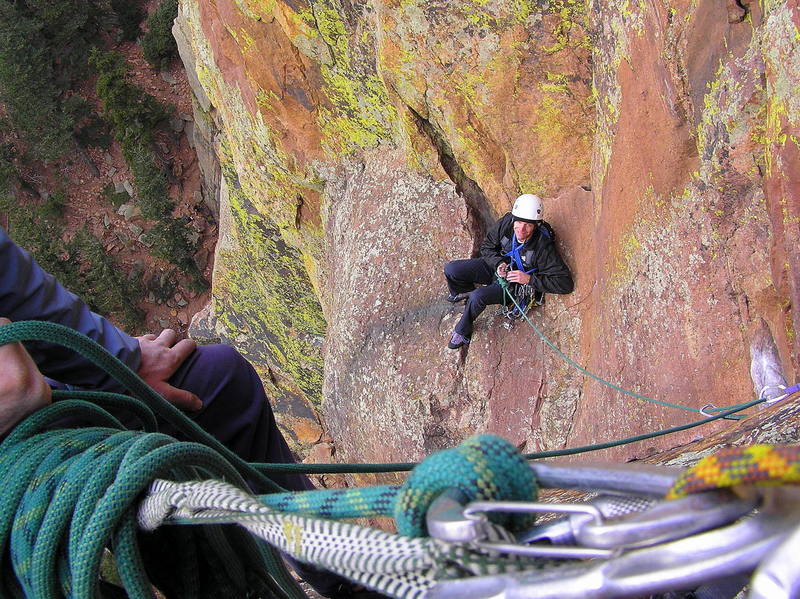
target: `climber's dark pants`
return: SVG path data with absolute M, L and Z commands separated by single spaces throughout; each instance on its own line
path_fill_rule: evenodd
M 481 258 L 450 261 L 444 266 L 444 272 L 450 293 L 455 294 L 471 292 L 465 306 L 464 313 L 455 327 L 455 331 L 465 337 L 471 337 L 473 330 L 473 322 L 485 309 L 490 304 L 502 304 L 504 297 L 503 290 L 496 281 L 494 273 L 487 263 Z M 476 284 L 486 285 L 476 289 Z
M 199 346 L 169 380 L 171 385 L 195 393 L 202 401 L 203 407 L 199 412 L 186 414 L 200 426 L 245 460 L 253 462 L 291 463 L 295 461 L 282 434 L 277 427 L 273 413 L 260 379 L 251 365 L 238 351 L 227 345 Z M 270 477 L 278 484 L 290 490 L 306 490 L 315 488 L 304 474 L 270 473 Z M 159 423 L 161 432 L 180 438 L 176 430 L 164 423 Z
M 295 461 L 282 434 L 277 427 L 272 410 L 259 377 L 249 362 L 234 349 L 225 345 L 199 346 L 169 381 L 172 385 L 195 393 L 203 402 L 203 409 L 191 417 L 195 422 L 244 459 L 253 462 L 291 463 Z M 287 556 L 287 560 L 303 579 L 322 595 L 333 596 L 342 587 L 348 588 L 351 584 L 337 575 L 299 562 Z M 290 473 L 271 473 L 269 477 L 285 488 L 295 491 L 311 490 L 315 488 L 306 475 Z M 160 423 L 160 427 L 168 434 L 178 436 L 175 430 Z

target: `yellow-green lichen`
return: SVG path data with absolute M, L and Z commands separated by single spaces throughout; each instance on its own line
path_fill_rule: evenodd
M 320 346 L 326 327 L 321 308 L 314 294 L 300 253 L 284 243 L 277 227 L 266 217 L 258 213 L 246 195 L 237 185 L 238 178 L 232 163 L 223 163 L 223 174 L 228 182 L 230 211 L 232 216 L 231 230 L 226 233 L 235 238 L 236 243 L 220 247 L 214 282 L 215 314 L 229 337 L 236 339 L 280 376 L 275 382 L 275 392 L 294 396 L 299 389 L 306 399 L 317 405 L 321 402 L 323 368 Z
M 787 113 L 787 109 L 784 103 L 772 95 L 767 104 L 765 125 L 763 129 L 763 135 L 764 157 L 767 177 L 772 175 L 776 151 L 786 143 L 787 136 L 783 129 L 783 119 Z
M 309 25 L 315 28 L 328 49 L 332 60 L 320 64 L 320 72 L 325 82 L 324 90 L 331 106 L 319 111 L 319 124 L 323 134 L 323 147 L 333 154 L 345 154 L 375 146 L 382 139 L 390 139 L 392 132 L 391 126 L 396 118 L 396 111 L 389 101 L 383 84 L 375 72 L 375 65 L 354 59 L 350 47 L 350 36 L 342 17 L 333 3 L 326 0 L 312 4 L 311 9 L 304 15 Z M 369 45 L 370 37 L 362 37 L 364 45 Z
M 242 27 L 239 32 L 239 37 L 241 41 L 239 43 L 242 52 L 245 53 L 249 51 L 255 44 L 254 38 Z
M 526 174 L 523 174 L 516 177 L 516 188 L 519 193 L 530 193 L 544 195 L 547 188 L 547 181 L 541 178 L 535 179 Z
M 266 20 L 270 17 L 277 6 L 277 0 L 235 0 L 236 4 L 243 14 L 249 18 L 259 21 Z
M 641 244 L 634 233 L 630 233 L 623 238 L 620 245 L 620 249 L 610 274 L 611 286 L 618 289 L 622 288 L 630 284 L 633 277 L 633 269 L 632 265 L 634 258 L 641 248 Z
M 271 90 L 266 90 L 262 88 L 258 88 L 256 95 L 256 102 L 258 106 L 267 110 L 271 111 L 275 109 L 275 105 L 280 102 L 280 98 Z
M 559 19 L 552 31 L 554 41 L 552 45 L 544 48 L 545 53 L 556 53 L 568 47 L 575 47 L 590 48 L 588 33 L 588 13 L 586 0 L 553 0 L 548 5 L 548 12 L 555 14 Z M 579 32 L 578 40 L 573 39 L 575 30 Z

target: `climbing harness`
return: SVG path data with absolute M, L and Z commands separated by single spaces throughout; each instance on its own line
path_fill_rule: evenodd
M 525 315 L 535 306 L 540 306 L 544 304 L 544 294 L 536 291 L 528 285 L 517 285 L 511 286 L 505 278 L 497 276 L 497 278 L 501 286 L 509 296 L 513 295 L 517 299 L 511 304 L 504 304 L 500 311 L 507 320 L 503 325 L 507 330 L 511 330 L 515 321 L 520 319 Z M 514 233 L 511 240 L 512 244 L 511 250 L 502 256 L 509 258 L 511 270 L 518 270 L 530 275 L 536 272 L 536 267 L 525 270 L 525 262 L 521 254 L 524 244 L 518 242 Z

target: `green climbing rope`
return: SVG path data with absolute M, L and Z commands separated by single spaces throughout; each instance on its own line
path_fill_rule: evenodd
M 158 395 L 124 365 L 89 338 L 54 323 L 20 322 L 0 327 L 0 344 L 36 340 L 56 343 L 77 351 L 120 382 L 138 398 L 88 391 L 56 391 L 53 404 L 38 411 L 19 423 L 0 443 L 0 472 L 4 485 L 0 500 L 0 597 L 44 599 L 61 596 L 84 598 L 104 596 L 98 581 L 98 569 L 104 549 L 111 548 L 119 575 L 129 597 L 155 599 L 154 584 L 172 596 L 193 598 L 244 596 L 253 592 L 289 599 L 305 597 L 274 549 L 237 528 L 215 526 L 189 531 L 169 527 L 142 538 L 135 525 L 136 503 L 154 478 L 165 477 L 178 481 L 215 477 L 247 490 L 245 480 L 263 490 L 284 490 L 230 451 Z M 101 406 L 127 412 L 140 421 L 145 431 L 155 431 L 157 414 L 194 442 L 181 442 L 160 433 L 126 430 L 119 420 Z M 151 557 L 145 569 L 140 543 Z
M 580 372 L 608 387 L 628 396 L 661 406 L 692 412 L 702 412 L 699 409 L 655 399 L 625 389 L 589 371 L 565 354 L 534 325 L 520 305 L 509 291 L 507 280 L 497 277 L 500 285 L 503 289 L 504 293 L 511 301 L 526 322 L 543 341 L 547 345 L 565 361 Z M 747 405 L 749 407 L 754 404 L 748 402 L 719 408 L 715 407 L 707 410 L 709 412 L 728 412 L 728 415 L 732 414 L 731 410 Z
M 570 448 L 529 453 L 522 455 L 527 460 L 533 460 L 574 455 L 611 448 L 679 432 L 707 424 L 711 422 L 725 418 L 764 402 L 762 398 L 747 403 L 741 404 L 718 414 L 682 425 L 677 426 L 612 441 Z M 273 464 L 261 463 L 252 465 L 263 472 L 284 473 L 333 474 L 350 474 L 404 472 L 413 470 L 419 462 L 407 462 L 405 463 L 372 463 L 352 464 L 348 463 L 334 464 Z
M 63 399 L 35 413 L 16 426 L 0 446 L 0 470 L 5 484 L 0 499 L 0 545 L 4 556 L 0 570 L 0 596 L 45 599 L 62 596 L 81 598 L 97 597 L 98 571 L 104 548 L 112 548 L 117 570 L 130 597 L 154 598 L 153 584 L 180 597 L 204 597 L 211 588 L 216 596 L 244 596 L 248 587 L 278 593 L 279 597 L 299 598 L 304 596 L 272 550 L 236 529 L 214 527 L 187 532 L 164 529 L 151 539 L 139 539 L 134 521 L 138 500 L 154 478 L 165 477 L 175 480 L 210 478 L 225 480 L 241 488 L 248 488 L 239 472 L 216 451 L 199 443 L 179 442 L 163 434 L 126 430 L 110 413 L 85 401 Z M 153 559 L 147 571 L 139 547 L 140 540 L 152 551 L 166 553 L 164 547 L 171 547 L 164 565 Z M 55 428 L 77 418 L 82 428 Z M 248 575 L 230 575 L 241 569 L 243 563 Z M 221 569 L 212 576 L 210 564 Z
M 426 535 L 425 517 L 433 500 L 446 489 L 457 489 L 467 501 L 490 499 L 529 501 L 536 499 L 537 485 L 531 468 L 510 442 L 497 436 L 485 434 L 469 438 L 457 447 L 436 452 L 415 466 L 411 474 L 402 485 L 387 485 L 353 489 L 338 489 L 311 491 L 300 493 L 278 493 L 258 496 L 263 505 L 278 511 L 318 516 L 333 519 L 385 516 L 394 517 L 399 534 L 412 537 Z M 525 529 L 533 523 L 527 515 L 511 514 L 495 514 L 492 521 L 512 531 Z
M 21 321 L 0 327 L 0 345 L 14 342 L 29 341 L 44 341 L 60 345 L 76 352 L 107 373 L 128 390 L 154 413 L 173 426 L 188 439 L 205 444 L 224 456 L 230 463 L 234 464 L 244 477 L 256 483 L 265 490 L 283 491 L 283 488 L 246 462 L 187 417 L 178 409 L 166 401 L 143 381 L 126 365 L 87 336 L 60 324 L 36 321 Z M 108 402 L 116 402 L 116 396 L 109 396 Z M 122 407 L 132 405 L 128 401 Z M 84 391 L 81 397 L 88 398 Z

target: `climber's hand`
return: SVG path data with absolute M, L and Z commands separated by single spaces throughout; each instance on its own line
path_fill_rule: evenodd
M 198 410 L 202 408 L 202 403 L 198 397 L 192 393 L 172 386 L 167 381 L 191 354 L 196 348 L 196 343 L 190 339 L 177 340 L 177 333 L 171 329 L 165 329 L 159 335 L 149 334 L 137 338 L 141 352 L 141 363 L 137 374 L 149 385 L 171 403 L 180 408 L 187 410 Z
M 525 285 L 529 283 L 531 279 L 531 276 L 520 270 L 513 270 L 508 273 L 506 277 L 508 281 Z
M 0 436 L 4 435 L 18 422 L 35 411 L 51 403 L 51 389 L 38 369 L 36 365 L 21 343 L 17 342 L 0 346 Z M 10 325 L 10 320 L 0 317 L 0 326 Z

